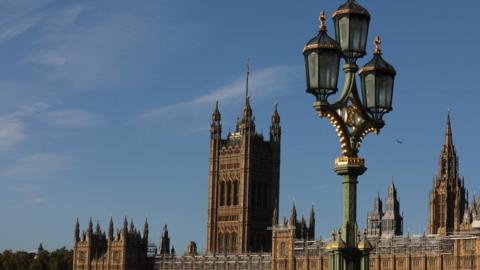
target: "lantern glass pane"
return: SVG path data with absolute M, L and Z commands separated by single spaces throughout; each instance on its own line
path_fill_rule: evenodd
M 308 56 L 308 70 L 309 84 L 309 88 L 310 90 L 314 90 L 319 88 L 318 79 L 318 71 L 319 73 L 318 66 L 319 68 L 318 61 L 318 53 L 316 52 L 311 52 Z
M 362 28 L 361 20 L 357 17 L 351 17 L 350 20 L 350 45 L 349 50 L 352 51 L 358 52 L 361 48 Z
M 393 86 L 393 79 L 391 76 L 385 75 L 378 75 L 377 78 L 377 89 L 379 97 L 378 98 L 378 103 L 379 101 L 378 107 L 379 107 L 383 109 L 390 110 L 391 106 L 391 101 Z
M 349 50 L 349 41 L 350 23 L 350 19 L 348 16 L 344 16 L 339 19 L 338 26 L 339 24 L 338 29 L 339 33 L 337 33 L 339 40 L 337 40 L 340 44 L 342 51 L 343 51 Z
M 365 90 L 364 88 L 365 93 L 366 103 L 365 105 L 367 109 L 372 109 L 376 107 L 376 98 L 375 75 L 371 73 L 372 74 L 367 74 L 365 77 Z
M 319 85 L 321 89 L 336 90 L 338 77 L 338 73 L 339 61 L 340 61 L 339 56 L 336 52 L 329 50 L 321 53 L 319 57 L 319 64 L 320 80 Z
M 359 47 L 361 52 L 365 52 L 366 48 L 366 44 L 368 37 L 368 33 L 369 21 L 366 19 L 364 18 L 359 22 L 361 30 L 360 39 L 360 47 Z

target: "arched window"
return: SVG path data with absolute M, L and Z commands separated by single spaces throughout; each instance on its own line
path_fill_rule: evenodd
M 286 257 L 287 255 L 286 246 L 285 242 L 281 242 L 280 246 L 280 250 L 279 252 L 281 257 Z
M 217 238 L 218 244 L 217 251 L 219 252 L 223 252 L 224 237 L 223 233 L 220 233 L 218 236 L 218 240 Z
M 227 183 L 227 195 L 226 193 L 227 201 L 227 206 L 230 206 L 231 204 L 231 199 L 232 195 L 231 197 L 232 189 L 232 184 L 229 180 Z
M 236 253 L 237 251 L 237 235 L 235 232 L 231 234 L 231 249 L 232 253 Z
M 234 181 L 234 196 L 233 203 L 234 205 L 238 205 L 238 196 L 239 198 L 238 194 L 239 190 L 238 181 Z
M 228 253 L 230 252 L 230 235 L 231 234 L 227 233 L 225 235 L 225 252 Z
M 224 206 L 225 204 L 225 182 L 223 181 L 221 181 L 220 186 L 220 193 L 219 191 L 220 197 L 220 206 Z

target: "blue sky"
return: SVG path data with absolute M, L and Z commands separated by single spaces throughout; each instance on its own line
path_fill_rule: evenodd
M 126 214 L 141 226 L 147 217 L 150 223 L 151 241 L 157 244 L 163 223 L 168 223 L 173 243 L 180 252 L 191 239 L 204 248 L 206 234 L 209 121 L 214 102 L 219 99 L 225 133 L 234 126 L 236 117 L 241 111 L 244 83 L 245 59 L 250 56 L 252 64 L 251 89 L 252 103 L 258 130 L 267 133 L 274 102 L 278 99 L 283 129 L 281 171 L 281 215 L 287 214 L 294 200 L 300 213 L 306 213 L 313 203 L 317 212 L 317 232 L 325 236 L 341 222 L 341 180 L 332 170 L 334 158 L 341 154 L 334 130 L 327 121 L 318 119 L 312 108 L 313 98 L 305 93 L 302 51 L 304 43 L 316 34 L 318 13 L 323 9 L 330 15 L 342 1 L 187 1 L 148 0 L 140 1 L 52 1 L 18 0 L 0 2 L 0 249 L 35 249 L 41 241 L 47 249 L 72 245 L 73 225 L 78 216 L 84 229 L 90 217 L 106 226 L 111 215 L 118 225 Z M 428 193 L 438 169 L 438 157 L 443 138 L 447 108 L 451 106 L 454 137 L 460 159 L 460 170 L 471 193 L 479 190 L 477 165 L 479 151 L 477 105 L 480 98 L 477 79 L 480 18 L 477 13 L 480 3 L 472 0 L 456 5 L 449 1 L 366 1 L 359 1 L 372 13 L 369 40 L 377 34 L 382 35 L 384 56 L 398 71 L 395 88 L 394 111 L 385 117 L 387 124 L 379 136 L 368 136 L 359 154 L 366 159 L 368 170 L 360 179 L 358 217 L 360 225 L 364 226 L 367 210 L 371 209 L 377 192 L 384 196 L 393 176 L 398 189 L 407 232 L 422 233 L 427 223 Z M 370 55 L 359 61 L 360 66 L 370 59 Z M 369 42 L 369 53 L 374 45 Z

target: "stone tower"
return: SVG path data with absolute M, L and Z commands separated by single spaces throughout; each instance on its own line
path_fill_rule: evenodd
M 278 208 L 279 194 L 280 146 L 281 128 L 277 105 L 275 106 L 271 121 L 270 134 L 270 141 L 265 140 L 262 134 L 257 133 L 255 129 L 255 120 L 252 112 L 248 90 L 248 71 L 247 74 L 247 84 L 242 117 L 238 119 L 235 132 L 229 133 L 224 140 L 222 136 L 221 117 L 217 102 L 212 117 L 210 144 L 208 211 L 207 232 L 207 253 L 211 254 L 220 253 L 240 253 L 264 251 L 270 251 L 272 235 L 268 228 L 272 226 L 275 208 Z
M 429 233 L 433 234 L 448 235 L 452 233 L 460 231 L 460 227 L 464 215 L 466 199 L 464 184 L 463 179 L 460 179 L 458 169 L 458 160 L 453 142 L 450 115 L 449 111 L 447 118 L 445 137 L 445 141 L 442 148 L 439 160 L 439 171 L 438 175 L 434 180 L 429 202 L 430 212 Z
M 160 254 L 163 255 L 169 255 L 171 250 L 170 249 L 170 241 L 168 229 L 166 223 L 163 228 L 161 238 L 159 247 L 160 249 Z
M 381 221 L 382 229 L 381 233 L 383 237 L 390 237 L 404 234 L 403 233 L 403 218 L 400 213 L 400 206 L 399 202 L 397 198 L 397 190 L 393 181 L 388 190 L 388 196 L 386 200 L 386 204 L 385 213 L 384 213 Z
M 383 205 L 382 201 L 380 197 L 380 194 L 378 194 L 377 197 L 374 202 L 374 207 L 373 211 L 368 214 L 367 221 L 367 235 L 370 237 L 380 237 L 382 232 L 381 229 L 382 229 Z

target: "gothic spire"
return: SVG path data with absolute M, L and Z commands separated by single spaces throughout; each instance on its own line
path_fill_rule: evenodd
M 312 206 L 310 210 L 309 224 L 311 225 L 313 224 L 314 226 L 315 222 L 315 213 L 313 205 Z
M 276 102 L 274 106 L 274 111 L 272 115 L 272 118 L 270 130 L 270 141 L 273 142 L 279 142 L 280 140 L 281 133 L 280 120 L 280 116 L 278 112 L 278 102 Z
M 98 220 L 97 222 L 96 229 L 96 233 L 99 234 L 101 234 L 101 230 L 100 225 Z
M 221 118 L 221 115 L 219 111 L 219 104 L 218 99 L 215 104 L 214 111 L 212 114 L 212 122 L 215 123 L 220 122 Z
M 74 235 L 75 242 L 81 241 L 80 240 L 80 227 L 78 218 L 77 218 L 75 226 L 75 230 Z
M 397 193 L 395 185 L 393 180 L 392 178 L 392 182 L 389 188 L 388 195 L 390 197 L 395 197 L 396 199 L 396 195 Z
M 212 114 L 211 133 L 211 139 L 218 140 L 222 139 L 221 138 L 222 127 L 221 126 L 221 115 L 219 109 L 219 103 L 220 102 L 216 101 L 213 113 Z
M 450 110 L 449 108 L 448 112 L 446 124 L 445 139 L 445 145 L 452 145 L 453 147 L 453 141 L 452 134 L 451 123 Z
M 114 218 L 110 217 L 109 225 L 109 229 L 108 234 L 109 240 L 113 240 L 114 236 L 114 228 L 113 219 Z
M 272 115 L 272 124 L 279 124 L 280 122 L 280 116 L 278 112 L 278 102 L 275 102 L 274 107 L 274 111 Z
M 296 226 L 297 216 L 296 208 L 295 203 L 293 203 L 293 207 L 292 205 L 290 220 L 289 221 L 290 225 L 295 226 Z
M 144 240 L 148 240 L 149 230 L 148 219 L 146 218 L 144 226 L 143 236 Z
M 245 98 L 244 106 L 243 111 L 243 123 L 246 124 L 250 122 L 253 122 L 252 115 L 252 111 L 250 103 L 249 85 L 250 67 L 250 61 L 248 57 L 247 61 L 246 78 Z
M 315 213 L 313 205 L 312 206 L 310 210 L 309 225 L 309 236 L 308 238 L 312 240 L 315 239 Z
M 93 225 L 92 218 L 90 218 L 88 229 L 89 232 L 93 232 Z
M 128 223 L 126 215 L 124 219 L 124 220 L 123 228 L 126 232 L 128 228 Z

